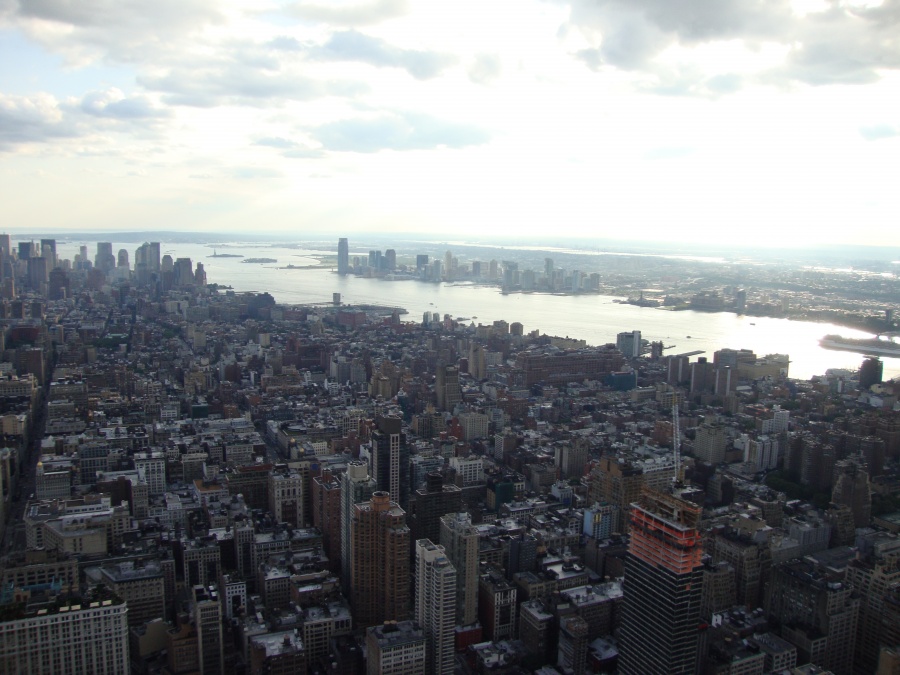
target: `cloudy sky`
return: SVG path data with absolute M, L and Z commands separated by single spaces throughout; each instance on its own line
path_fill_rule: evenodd
M 900 0 L 292 0 L 0 0 L 0 228 L 10 231 L 161 229 L 343 233 L 370 231 L 536 235 L 711 241 L 739 238 L 774 245 L 818 242 L 900 243 Z

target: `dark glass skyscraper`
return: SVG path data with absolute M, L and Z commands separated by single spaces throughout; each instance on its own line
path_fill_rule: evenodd
M 702 584 L 702 539 L 698 530 L 701 514 L 700 508 L 673 495 L 647 490 L 631 508 L 631 537 L 625 568 L 619 671 L 623 675 L 691 675 L 696 673 Z

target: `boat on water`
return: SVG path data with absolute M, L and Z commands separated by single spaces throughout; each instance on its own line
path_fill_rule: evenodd
M 819 342 L 820 346 L 828 349 L 850 351 L 862 354 L 868 354 L 895 357 L 900 357 L 900 344 L 890 340 L 875 338 L 848 338 L 837 335 L 826 335 Z

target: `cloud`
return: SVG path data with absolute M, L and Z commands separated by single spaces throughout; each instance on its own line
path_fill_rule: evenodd
M 102 118 L 121 120 L 140 120 L 166 118 L 172 116 L 170 111 L 156 107 L 146 96 L 136 96 L 128 99 L 118 89 L 112 89 L 104 92 L 92 92 L 85 95 L 78 105 L 78 109 L 89 115 Z
M 224 17 L 216 0 L 155 0 L 151 3 L 139 0 L 14 0 L 8 3 L 7 19 L 19 25 L 27 35 L 50 50 L 64 55 L 70 62 L 81 64 L 101 59 L 122 63 L 140 63 L 154 57 L 163 57 L 171 53 L 175 45 L 202 32 L 206 27 L 223 23 Z
M 316 148 L 312 148 L 292 140 L 280 137 L 265 137 L 257 140 L 253 142 L 254 145 L 273 148 L 279 150 L 284 157 L 291 158 L 305 159 L 310 158 L 320 158 L 324 156 L 322 150 Z
M 867 141 L 875 141 L 900 136 L 900 127 L 884 124 L 862 127 L 859 130 L 860 135 Z
M 501 58 L 495 54 L 478 54 L 468 71 L 469 79 L 478 84 L 488 84 L 496 79 L 500 76 L 502 68 Z
M 452 55 L 429 51 L 409 50 L 394 46 L 378 38 L 372 37 L 354 30 L 335 32 L 325 45 L 315 50 L 314 54 L 320 58 L 328 60 L 342 60 L 363 62 L 376 67 L 394 67 L 403 69 L 417 79 L 429 79 L 438 75 L 446 68 L 455 63 L 456 58 Z
M 163 100 L 169 104 L 205 108 L 228 104 L 235 105 L 260 106 L 291 100 L 307 101 L 329 96 L 354 97 L 368 92 L 368 88 L 364 83 L 341 80 L 318 80 L 302 75 L 296 68 L 274 64 L 270 69 L 249 62 L 235 60 L 232 55 L 226 54 L 217 59 L 210 59 L 207 63 L 176 67 L 163 74 L 142 76 L 137 79 L 140 84 L 150 90 L 163 93 Z
M 57 144 L 62 140 L 91 138 L 98 139 L 111 133 L 127 133 L 137 137 L 151 138 L 158 136 L 161 121 L 169 117 L 170 111 L 155 106 L 146 96 L 129 97 L 117 89 L 111 90 L 90 92 L 79 99 L 74 97 L 61 101 L 48 94 L 29 96 L 0 96 L 0 150 L 8 150 L 20 145 L 52 143 Z M 96 143 L 91 146 L 93 152 L 103 144 Z M 105 138 L 107 148 L 117 148 Z M 84 153 L 86 149 L 82 148 L 78 152 Z
M 794 11 L 791 0 L 685 0 L 679 3 L 668 0 L 569 0 L 570 14 L 565 34 L 574 26 L 589 43 L 572 54 L 594 71 L 606 66 L 656 75 L 671 46 L 680 46 L 682 58 L 690 59 L 691 48 L 712 43 L 739 42 L 750 52 L 758 51 L 761 45 L 779 45 L 785 53 L 783 62 L 774 68 L 768 65 L 755 72 L 746 72 L 738 79 L 729 75 L 729 63 L 713 63 L 699 56 L 696 85 L 682 88 L 685 94 L 693 95 L 698 89 L 728 93 L 757 78 L 764 82 L 781 83 L 801 82 L 814 85 L 867 83 L 879 79 L 881 71 L 900 69 L 900 0 L 884 0 L 878 7 L 866 7 L 830 0 L 821 11 L 800 15 Z M 726 79 L 718 82 L 714 78 L 725 75 Z
M 79 132 L 71 121 L 65 118 L 56 100 L 51 96 L 43 94 L 30 97 L 8 96 L 0 94 L 0 150 L 9 150 L 16 146 L 33 143 L 44 143 L 78 136 Z
M 411 113 L 392 113 L 370 118 L 345 119 L 320 126 L 312 130 L 313 136 L 328 150 L 349 152 L 370 153 L 382 150 L 395 150 L 400 151 L 430 149 L 441 147 L 459 148 L 483 144 L 489 140 L 489 135 L 482 129 L 473 126 L 448 122 L 427 115 Z
M 328 4 L 321 4 L 310 2 L 295 2 L 284 9 L 286 13 L 300 19 L 347 27 L 358 27 L 372 25 L 403 16 L 409 11 L 408 2 L 404 0 L 379 0 L 348 5 L 333 1 Z

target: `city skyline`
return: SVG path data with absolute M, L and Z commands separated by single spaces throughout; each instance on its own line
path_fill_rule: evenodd
M 0 168 L 9 192 L 2 215 L 10 230 L 164 229 L 224 232 L 253 229 L 284 233 L 444 232 L 465 235 L 510 230 L 527 237 L 549 232 L 611 239 L 715 241 L 729 228 L 770 246 L 799 246 L 808 242 L 898 245 L 892 218 L 900 203 L 889 178 L 900 148 L 900 129 L 892 112 L 900 54 L 896 39 L 897 1 L 690 3 L 673 11 L 658 3 L 525 2 L 512 15 L 497 3 L 368 2 L 244 4 L 196 0 L 155 6 L 151 17 L 138 5 L 100 1 L 76 7 L 11 3 L 0 10 L 0 129 Z

